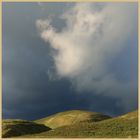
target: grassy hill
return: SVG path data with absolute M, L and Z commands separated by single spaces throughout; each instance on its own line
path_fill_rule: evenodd
M 10 119 L 5 119 L 7 120 L 3 120 L 2 123 L 2 137 L 10 137 L 23 135 L 28 134 L 39 133 L 41 132 L 50 130 L 50 128 L 45 126 L 46 125 L 41 124 L 37 124 L 33 122 L 24 120 Z
M 77 124 L 75 123 L 86 121 L 90 121 L 94 122 L 103 120 L 111 118 L 110 116 L 105 115 L 98 113 L 86 111 L 80 110 L 69 110 L 71 111 L 67 111 L 55 114 L 45 118 L 38 120 L 34 121 L 37 123 L 43 124 L 50 127 L 51 128 L 57 128 L 63 126 Z
M 72 138 L 94 138 L 133 138 L 137 138 L 138 136 L 138 111 L 135 111 L 118 117 L 100 121 L 94 122 L 90 120 L 91 121 L 85 121 L 76 123 L 72 125 L 67 126 L 63 126 L 49 131 L 34 135 L 28 135 L 24 137 L 38 137 L 43 138 L 47 137 L 60 138 L 67 138 L 65 137 Z
M 111 118 L 108 116 L 97 113 L 85 111 L 73 110 L 75 111 L 68 111 L 59 113 L 46 118 L 41 119 L 36 121 L 37 123 L 26 121 L 25 122 L 20 120 L 20 122 L 18 119 L 17 124 L 21 124 L 20 127 L 10 127 L 12 134 L 15 134 L 12 136 L 17 136 L 25 138 L 132 138 L 137 138 L 138 136 L 138 111 L 131 112 L 121 116 L 113 118 Z M 42 124 L 38 124 L 40 123 L 49 124 L 53 129 L 50 130 L 50 128 L 46 127 Z M 11 123 L 11 119 L 9 123 L 4 123 L 3 128 L 4 130 L 4 124 L 6 127 L 6 125 Z M 24 123 L 31 124 L 31 126 L 29 125 L 30 126 L 23 125 Z M 39 133 L 39 128 L 41 125 L 41 130 Z M 36 132 L 34 131 L 37 130 Z M 15 125 L 15 121 L 14 124 Z
M 78 123 L 74 125 L 72 125 L 68 127 L 61 127 L 56 129 L 52 131 L 47 132 L 46 134 L 44 133 L 43 133 L 39 136 L 44 137 L 44 136 L 47 137 L 104 137 L 102 138 L 109 137 L 137 137 L 138 135 L 138 122 L 137 111 L 130 113 L 116 118 L 105 120 L 98 122 L 88 122 Z

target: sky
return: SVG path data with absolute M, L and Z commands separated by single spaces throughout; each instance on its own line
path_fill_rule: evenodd
M 70 3 L 66 2 L 56 3 L 42 3 L 33 2 L 31 3 L 3 2 L 2 12 L 2 28 L 2 52 L 3 54 L 2 59 L 2 112 L 3 118 L 34 120 L 45 117 L 58 112 L 77 109 L 98 112 L 112 116 L 118 116 L 137 109 L 138 107 L 138 82 L 137 75 L 138 56 L 137 52 L 138 46 L 138 12 L 137 3 Z

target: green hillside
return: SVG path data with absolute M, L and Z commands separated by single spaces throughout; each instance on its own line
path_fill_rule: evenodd
M 63 126 L 77 124 L 75 123 L 86 121 L 91 121 L 93 122 L 100 121 L 102 120 L 112 118 L 109 116 L 100 114 L 100 113 L 91 112 L 87 111 L 77 110 L 70 110 L 72 111 L 67 111 L 55 114 L 56 115 L 52 115 L 48 117 L 38 120 L 34 121 L 37 123 L 43 124 L 50 127 L 50 128 L 54 128 L 52 129 L 57 128 Z
M 37 124 L 33 122 L 24 120 L 10 119 L 5 119 L 7 120 L 3 120 L 2 123 L 2 137 L 11 137 L 23 135 L 28 134 L 39 133 L 41 132 L 50 130 L 50 128 L 45 126 L 46 125 L 38 124 Z
M 137 138 L 138 136 L 138 111 L 134 111 L 125 115 L 123 115 L 119 117 L 114 118 L 96 122 L 89 121 L 79 122 L 69 126 L 65 126 L 57 128 L 53 130 L 47 131 L 49 132 L 44 132 L 39 134 L 33 135 L 28 135 L 24 137 L 38 137 L 45 138 L 43 137 L 65 138 L 65 137 L 74 138 L 78 137 L 81 138 L 91 138 L 124 138 Z

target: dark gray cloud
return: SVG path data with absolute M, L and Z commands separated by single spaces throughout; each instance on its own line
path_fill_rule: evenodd
M 120 81 L 130 81 L 133 77 L 134 91 L 133 102 L 130 106 L 129 103 L 132 100 L 128 100 L 128 106 L 127 111 L 122 102 L 121 98 L 117 97 L 106 96 L 105 94 L 100 95 L 92 94 L 89 92 L 82 92 L 80 93 L 76 91 L 69 80 L 64 78 L 52 80 L 49 78 L 48 71 L 54 70 L 53 69 L 54 64 L 50 53 L 51 50 L 48 43 L 43 42 L 39 36 L 36 28 L 35 23 L 37 19 L 45 19 L 50 17 L 54 19 L 52 24 L 59 30 L 66 25 L 64 21 L 59 19 L 58 15 L 62 14 L 67 8 L 71 7 L 74 3 L 30 3 L 3 3 L 3 46 L 2 50 L 3 54 L 3 74 L 3 89 L 2 94 L 3 104 L 3 118 L 8 118 L 37 119 L 57 112 L 66 110 L 71 109 L 82 109 L 95 111 L 105 113 L 111 115 L 118 115 L 133 110 L 137 108 L 137 34 L 134 34 L 133 38 L 126 43 L 126 45 L 129 45 L 128 49 L 124 50 L 116 59 L 110 61 L 111 65 L 110 69 L 114 70 L 116 74 L 116 77 L 120 79 Z M 132 62 L 129 61 L 131 54 L 132 56 Z M 130 77 L 130 73 L 132 73 L 132 78 Z M 133 43 L 133 50 L 131 47 Z

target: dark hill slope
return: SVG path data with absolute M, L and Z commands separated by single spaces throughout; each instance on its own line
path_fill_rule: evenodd
M 2 137 L 11 137 L 23 135 L 28 134 L 39 133 L 41 132 L 50 130 L 50 128 L 42 124 L 37 124 L 33 122 L 24 120 L 9 119 L 7 120 L 3 120 L 2 123 Z

